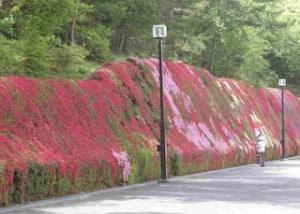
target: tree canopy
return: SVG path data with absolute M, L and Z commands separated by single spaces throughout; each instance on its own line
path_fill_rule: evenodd
M 152 25 L 162 23 L 168 26 L 168 37 L 165 41 L 165 54 L 168 59 L 181 60 L 196 66 L 203 67 L 211 71 L 214 75 L 242 80 L 258 86 L 276 86 L 278 78 L 285 77 L 292 86 L 300 83 L 300 17 L 300 6 L 297 0 L 126 0 L 120 1 L 116 0 L 0 0 L 0 75 L 23 75 L 43 78 L 60 77 L 66 77 L 77 78 L 85 75 L 102 62 L 133 56 L 145 58 L 156 56 L 156 43 L 151 34 Z

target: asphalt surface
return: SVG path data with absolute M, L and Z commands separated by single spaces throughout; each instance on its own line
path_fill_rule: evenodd
M 185 213 L 190 214 L 196 213 L 221 214 L 259 213 L 268 214 L 300 214 L 300 157 L 282 161 L 266 162 L 266 167 L 262 168 L 255 165 L 250 165 L 188 176 L 171 179 L 170 182 L 165 184 L 154 182 L 138 185 L 114 188 L 113 189 L 84 194 L 75 195 L 56 199 L 42 201 L 0 209 L 0 213 L 13 214 L 55 214 L 59 213 L 72 214 L 181 214 Z

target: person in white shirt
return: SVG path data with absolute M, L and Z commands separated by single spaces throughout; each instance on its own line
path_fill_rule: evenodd
M 256 140 L 255 138 L 257 152 L 258 154 L 258 164 L 262 167 L 266 166 L 265 165 L 265 152 L 266 144 L 266 140 L 263 134 L 259 128 L 256 128 L 255 130 Z

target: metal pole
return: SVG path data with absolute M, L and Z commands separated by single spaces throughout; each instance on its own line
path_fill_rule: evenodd
M 282 102 L 282 110 L 281 114 L 282 124 L 282 141 L 281 139 L 282 147 L 282 160 L 284 160 L 285 156 L 285 125 L 284 110 L 284 87 L 281 87 L 282 91 L 281 90 L 282 94 L 281 92 Z
M 160 114 L 161 112 L 160 119 L 160 145 L 161 165 L 161 180 L 163 181 L 167 181 L 167 148 L 165 140 L 165 130 L 164 113 L 164 109 L 163 90 L 163 71 L 162 52 L 162 40 L 163 39 L 159 38 L 158 51 L 159 49 L 159 64 L 160 84 Z

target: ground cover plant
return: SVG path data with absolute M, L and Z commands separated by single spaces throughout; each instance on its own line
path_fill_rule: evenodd
M 44 80 L 16 77 L 0 77 L 0 204 L 4 206 L 14 203 L 20 203 L 85 191 L 90 191 L 120 185 L 127 182 L 131 184 L 160 178 L 159 155 L 155 148 L 159 143 L 159 75 L 157 68 L 157 60 L 153 59 L 144 60 L 131 59 L 121 62 L 107 63 L 87 80 Z M 255 161 L 254 129 L 260 126 L 267 140 L 267 159 L 278 159 L 281 153 L 280 134 L 281 93 L 279 89 L 263 88 L 258 89 L 245 83 L 229 79 L 216 78 L 203 68 L 199 70 L 180 62 L 164 61 L 164 76 L 166 119 L 166 132 L 168 148 L 169 175 L 179 175 L 251 163 Z M 286 90 L 286 148 L 287 156 L 299 155 L 300 137 L 300 106 L 299 99 Z

